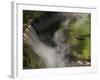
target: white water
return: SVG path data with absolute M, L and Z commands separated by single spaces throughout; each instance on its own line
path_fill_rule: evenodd
M 64 54 L 59 53 L 59 51 L 57 47 L 54 47 L 54 48 L 47 45 L 41 42 L 38 37 L 35 31 L 30 24 L 27 29 L 25 31 L 24 36 L 24 40 L 28 41 L 27 42 L 32 48 L 36 54 L 40 56 L 40 57 L 44 62 L 47 68 L 48 67 L 64 67 L 65 65 L 64 58 Z

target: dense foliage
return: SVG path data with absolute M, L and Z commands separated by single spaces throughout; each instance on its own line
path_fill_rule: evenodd
M 69 37 L 68 38 L 68 43 L 72 46 L 71 51 L 72 51 L 72 55 L 76 55 L 78 58 L 78 55 L 80 59 L 85 59 L 83 60 L 87 59 L 85 60 L 90 60 L 90 41 L 91 35 L 90 31 L 91 33 L 90 29 L 91 30 L 90 28 L 91 24 L 90 26 L 91 22 L 89 21 L 91 21 L 90 17 L 91 19 L 90 15 L 86 16 L 86 15 L 81 16 L 84 17 L 83 20 L 75 21 L 75 20 L 70 22 L 69 27 L 69 29 L 67 29 L 72 31 L 68 32 Z

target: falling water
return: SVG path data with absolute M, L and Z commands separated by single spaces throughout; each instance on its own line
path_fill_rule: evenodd
M 41 42 L 38 37 L 35 31 L 31 25 L 29 25 L 27 29 L 25 31 L 24 36 L 24 40 L 27 41 L 27 42 L 32 48 L 36 54 L 40 56 L 40 57 L 45 63 L 47 68 L 48 67 L 64 67 L 65 65 L 64 61 L 63 58 L 64 60 L 64 55 L 59 53 L 59 49 L 58 51 L 57 47 L 51 47 Z

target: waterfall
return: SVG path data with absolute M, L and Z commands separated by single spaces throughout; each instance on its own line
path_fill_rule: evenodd
M 64 67 L 65 66 L 64 59 L 63 61 L 64 57 L 64 56 L 62 53 L 61 55 L 57 47 L 52 47 L 47 45 L 40 41 L 34 29 L 30 24 L 26 30 L 25 29 L 24 35 L 24 39 L 32 48 L 35 53 L 39 56 L 40 56 L 40 57 L 44 62 L 46 66 L 46 67 L 50 68 L 48 67 L 54 67 L 52 68 L 57 67 Z

